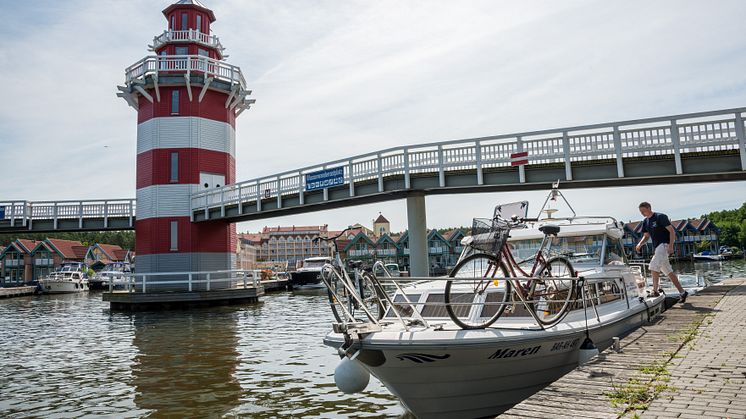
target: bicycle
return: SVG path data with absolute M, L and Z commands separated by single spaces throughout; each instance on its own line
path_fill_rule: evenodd
M 521 302 L 531 316 L 543 327 L 550 327 L 561 321 L 569 310 L 577 293 L 574 280 L 575 272 L 569 260 L 561 256 L 545 257 L 545 249 L 553 236 L 557 236 L 561 227 L 554 225 L 545 225 L 539 228 L 544 235 L 538 251 L 531 257 L 518 261 L 513 257 L 508 240 L 511 228 L 525 227 L 525 222 L 539 220 L 514 217 L 510 220 L 502 219 L 496 207 L 494 219 L 474 219 L 470 246 L 479 252 L 462 259 L 454 268 L 449 276 L 456 279 L 447 280 L 444 297 L 446 310 L 453 321 L 463 329 L 483 329 L 494 323 L 504 312 L 509 304 L 514 314 L 518 314 L 517 302 Z M 520 265 L 533 260 L 531 270 L 523 270 Z M 495 279 L 501 276 L 506 280 Z M 519 279 L 519 274 L 526 280 Z
M 364 270 L 362 261 L 348 261 L 348 267 L 353 270 L 354 281 L 349 275 L 341 258 L 336 240 L 352 228 L 349 227 L 333 237 L 315 237 L 312 242 L 324 241 L 333 243 L 334 251 L 334 260 L 332 264 L 327 264 L 322 267 L 321 274 L 322 279 L 327 287 L 328 297 L 332 312 L 337 322 L 343 322 L 349 317 L 356 319 L 361 312 L 379 320 L 383 317 L 384 311 L 380 296 L 383 291 L 379 289 L 372 273 Z M 352 293 L 359 293 L 357 298 Z

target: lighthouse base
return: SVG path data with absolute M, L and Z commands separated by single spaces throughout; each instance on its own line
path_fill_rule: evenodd
M 264 288 L 260 285 L 256 287 L 251 287 L 236 289 L 226 289 L 211 291 L 183 292 L 159 292 L 135 293 L 124 291 L 107 292 L 102 295 L 103 301 L 109 302 L 112 311 L 141 311 L 183 309 L 202 307 L 257 303 L 260 296 L 264 295 Z

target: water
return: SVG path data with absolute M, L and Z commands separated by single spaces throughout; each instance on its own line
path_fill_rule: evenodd
M 126 314 L 110 312 L 98 293 L 0 299 L 0 417 L 183 417 L 400 417 L 404 411 L 394 396 L 373 377 L 364 394 L 349 396 L 337 391 L 333 381 L 333 372 L 339 357 L 321 342 L 332 320 L 325 293 L 270 293 L 259 304 L 193 310 Z M 674 266 L 679 273 L 701 273 L 710 280 L 746 276 L 746 260 L 709 263 L 680 263 Z
M 194 417 L 399 417 L 405 412 L 394 396 L 373 377 L 364 394 L 349 396 L 338 391 L 333 380 L 333 371 L 339 359 L 333 350 L 323 345 L 322 340 L 333 320 L 324 293 L 270 293 L 258 304 L 184 311 L 136 313 L 111 313 L 99 293 L 16 298 L 0 301 L 0 417 L 7 417 Z

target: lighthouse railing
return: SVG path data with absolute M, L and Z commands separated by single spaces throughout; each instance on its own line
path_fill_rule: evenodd
M 217 36 L 204 33 L 193 29 L 187 30 L 167 30 L 154 38 L 153 46 L 153 50 L 157 49 L 169 42 L 194 42 L 202 44 L 206 46 L 214 48 L 222 52 L 224 48 Z
M 160 56 L 148 56 L 142 59 L 125 69 L 126 84 L 128 85 L 137 80 L 143 80 L 146 76 L 151 75 L 158 74 L 159 76 L 187 72 L 202 73 L 220 80 L 232 83 L 239 83 L 242 88 L 246 89 L 246 81 L 239 67 L 218 60 L 203 56 L 195 55 L 164 55 Z

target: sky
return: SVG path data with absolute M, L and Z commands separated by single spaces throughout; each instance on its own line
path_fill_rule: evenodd
M 702 1 L 481 1 L 203 0 L 218 17 L 212 28 L 228 51 L 228 62 L 240 66 L 257 103 L 237 120 L 237 177 L 239 181 L 395 146 L 746 106 L 746 30 L 743 25 L 746 1 L 719 1 L 716 7 Z M 4 80 L 0 105 L 0 199 L 44 200 L 126 198 L 135 197 L 136 115 L 116 93 L 116 86 L 124 83 L 124 69 L 148 54 L 147 45 L 167 26 L 161 11 L 172 2 L 148 0 L 108 1 L 0 1 L 5 19 L 0 31 L 0 80 Z M 564 192 L 578 213 L 611 215 L 623 220 L 640 219 L 636 204 L 645 199 L 672 218 L 695 217 L 708 211 L 739 207 L 746 199 L 746 182 L 568 190 Z M 427 223 L 430 228 L 468 225 L 473 216 L 489 216 L 495 204 L 528 199 L 534 211 L 540 207 L 546 192 L 532 192 L 437 196 L 427 198 Z M 339 229 L 357 222 L 369 226 L 380 211 L 391 221 L 393 231 L 406 229 L 406 202 L 390 202 L 240 223 L 238 231 L 257 231 L 265 225 L 328 225 Z

